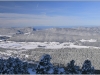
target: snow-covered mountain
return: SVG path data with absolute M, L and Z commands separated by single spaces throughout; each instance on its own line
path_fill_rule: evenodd
M 0 35 L 11 35 L 12 36 L 13 34 L 17 34 L 20 33 L 18 34 L 24 33 L 22 34 L 35 31 L 35 29 L 30 27 L 27 27 L 23 28 L 25 27 L 21 28 L 14 28 L 10 27 L 12 28 L 0 28 Z
M 99 61 L 100 53 L 100 32 L 100 28 L 92 27 L 94 28 L 53 28 L 37 30 L 35 28 L 28 27 L 24 28 L 0 28 L 0 58 L 2 58 L 6 59 L 11 56 L 12 57 L 17 57 L 24 61 L 28 61 L 29 62 L 34 63 L 38 61 L 41 55 L 48 53 L 49 54 L 53 57 L 52 61 L 51 61 L 53 64 L 58 63 L 66 65 L 70 60 L 74 59 L 76 62 L 77 65 L 78 63 L 81 67 L 82 62 L 88 58 L 92 61 L 94 66 L 96 69 L 100 69 L 99 64 L 100 63 L 96 61 Z M 32 69 L 29 69 L 29 72 L 32 72 Z M 61 68 L 58 69 L 62 69 L 60 70 L 65 71 Z M 51 72 L 50 70 L 49 73 Z
M 99 30 L 100 32 L 100 27 L 96 27 L 86 28 L 82 27 L 84 28 L 78 27 L 80 28 L 52 28 L 46 29 L 36 30 L 35 28 L 29 27 L 25 27 L 27 28 L 0 28 L 0 35 L 5 36 L 10 36 L 10 38 L 7 38 L 7 40 L 12 41 L 23 42 L 27 41 L 28 42 L 63 42 L 74 41 L 74 42 L 78 40 L 85 39 L 95 39 L 99 41 L 100 41 L 99 36 L 100 38 L 100 34 Z
M 100 29 L 100 28 L 53 28 L 38 30 L 35 29 L 30 27 L 25 27 L 27 28 L 1 28 L 0 31 L 0 35 L 12 36 L 7 40 L 12 41 L 23 42 L 27 41 L 28 42 L 64 42 L 71 41 L 75 41 L 83 39 L 95 39 L 99 41 L 100 41 L 99 37 L 100 35 L 99 31 Z

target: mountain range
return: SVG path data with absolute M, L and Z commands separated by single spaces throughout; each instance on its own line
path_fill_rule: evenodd
M 1 36 L 5 36 L 8 37 L 6 36 L 10 37 L 6 39 L 10 41 L 26 42 L 24 41 L 31 42 L 53 42 L 51 41 L 58 42 L 62 42 L 75 41 L 83 39 L 88 39 L 86 40 L 91 39 L 95 39 L 99 41 L 100 41 L 99 36 L 100 38 L 100 27 L 85 27 L 69 28 L 54 28 L 42 29 L 38 29 L 40 30 L 30 27 L 27 27 L 23 28 L 0 28 L 0 34 Z

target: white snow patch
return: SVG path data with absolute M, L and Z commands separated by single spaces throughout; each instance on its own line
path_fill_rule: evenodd
M 13 36 L 7 35 L 0 35 L 1 36 L 11 37 Z
M 26 58 L 28 58 L 28 55 L 25 55 Z
M 98 40 L 93 39 L 87 40 L 83 39 L 79 41 L 84 42 L 96 42 Z
M 36 73 L 35 69 L 33 72 L 32 68 L 28 68 L 28 72 L 31 74 L 36 74 Z
M 16 49 L 31 49 L 40 48 L 51 49 L 55 49 L 68 48 L 100 48 L 98 47 L 88 46 L 84 46 L 74 45 L 74 43 L 68 42 L 61 43 L 57 42 L 21 42 L 7 41 L 1 41 L 0 43 L 0 47 L 3 48 Z
M 58 68 L 58 74 L 63 73 L 65 72 L 64 68 Z
M 24 33 L 24 35 L 30 34 L 32 32 L 27 32 L 29 33 Z
M 1 43 L 3 40 L 0 40 Z
M 51 67 L 48 72 L 48 74 L 53 74 L 54 72 L 54 71 Z
M 58 44 L 46 46 L 46 49 L 54 49 L 67 48 L 90 48 L 88 46 L 84 46 L 74 45 L 75 44 L 68 42 L 70 43 L 66 42 L 58 45 L 56 45 Z M 69 46 L 67 45 L 64 44 L 69 44 Z

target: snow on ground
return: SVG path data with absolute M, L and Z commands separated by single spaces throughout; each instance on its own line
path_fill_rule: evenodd
M 28 72 L 31 74 L 36 74 L 36 73 L 35 69 L 33 72 L 32 68 L 28 68 Z
M 12 48 L 21 47 L 21 44 L 20 44 L 16 42 L 11 42 L 7 41 L 9 42 L 0 42 L 0 47 L 5 48 Z
M 24 35 L 28 35 L 32 32 L 27 32 L 29 33 L 24 33 Z
M 21 42 L 7 41 L 1 41 L 0 43 L 0 47 L 3 48 L 16 49 L 30 49 L 41 48 L 50 49 L 54 49 L 67 48 L 99 48 L 99 47 L 85 46 L 74 45 L 74 43 L 68 42 L 61 43 L 57 42 Z
M 0 40 L 1 43 L 3 40 Z
M 10 56 L 11 54 L 12 53 L 0 52 L 0 54 L 2 54 Z
M 9 35 L 0 35 L 1 36 L 12 37 Z
M 87 40 L 83 39 L 79 41 L 84 42 L 96 42 L 98 40 L 93 39 Z

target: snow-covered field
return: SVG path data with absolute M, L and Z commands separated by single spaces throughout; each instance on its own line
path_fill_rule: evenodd
M 1 41 L 0 43 L 0 47 L 3 48 L 16 49 L 31 49 L 40 48 L 51 49 L 55 49 L 68 48 L 99 48 L 99 47 L 85 46 L 74 45 L 74 43 L 68 42 L 61 43 L 57 42 L 21 42 L 7 41 Z
M 1 36 L 11 37 L 13 36 L 7 35 L 0 35 Z
M 35 62 L 39 61 L 40 57 L 44 54 L 50 54 L 52 58 L 51 62 L 53 63 L 57 63 L 66 65 L 66 63 L 70 63 L 68 62 L 74 59 L 76 61 L 76 65 L 77 63 L 80 67 L 83 63 L 85 59 L 86 60 L 88 58 L 90 59 L 93 65 L 96 69 L 100 69 L 100 67 L 98 66 L 100 63 L 100 59 L 99 61 L 100 55 L 100 47 L 85 46 L 79 45 L 75 45 L 74 43 L 70 42 L 58 43 L 60 42 L 22 42 L 6 41 L 1 41 L 0 44 L 1 49 L 0 50 L 0 58 L 8 59 L 6 58 L 11 57 L 17 57 L 24 61 L 28 61 L 30 63 L 37 63 Z M 33 70 L 32 69 L 28 69 L 28 71 L 32 74 L 36 73 L 31 71 Z M 2 49 L 3 48 L 5 49 Z
M 83 39 L 79 41 L 84 42 L 97 42 L 97 40 L 93 39 L 87 40 Z

